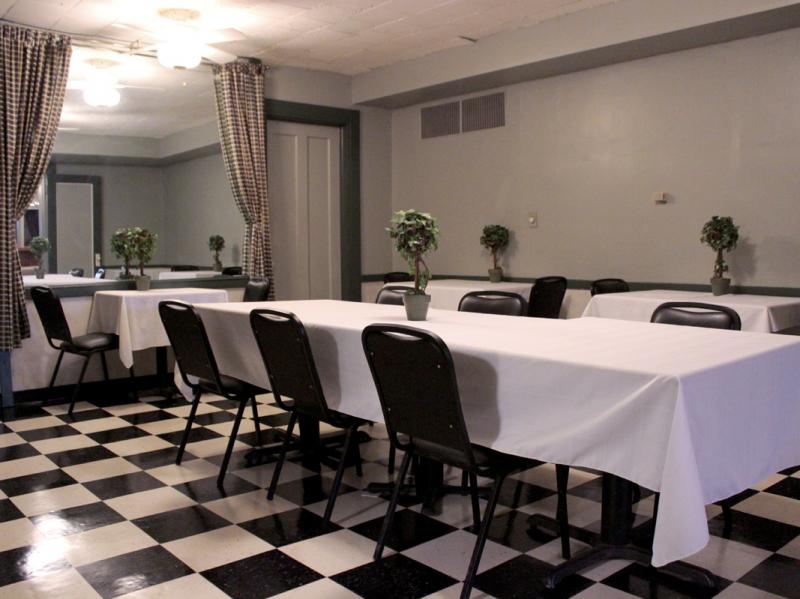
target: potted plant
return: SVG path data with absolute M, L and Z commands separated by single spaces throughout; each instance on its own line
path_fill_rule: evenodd
M 225 248 L 225 239 L 220 235 L 212 235 L 209 239 L 209 248 L 212 253 L 213 251 L 213 270 L 218 271 L 222 271 L 222 264 L 219 257 L 219 253 Z
M 150 277 L 144 273 L 145 264 L 152 260 L 156 247 L 157 235 L 146 229 L 139 227 L 134 227 L 130 229 L 130 242 L 133 250 L 133 254 L 138 262 L 139 273 L 136 277 L 136 288 L 140 291 L 147 291 L 150 287 Z
M 130 269 L 130 263 L 134 256 L 134 251 L 131 242 L 131 228 L 119 228 L 112 234 L 111 241 L 111 249 L 116 257 L 123 260 L 123 267 L 122 272 L 119 276 L 119 279 L 128 279 L 133 278 Z
M 490 282 L 497 283 L 501 282 L 503 277 L 503 269 L 498 266 L 498 257 L 507 246 L 509 242 L 509 229 L 501 225 L 485 225 L 480 241 L 481 245 L 491 252 L 493 267 L 488 271 Z
M 37 266 L 35 272 L 36 279 L 44 279 L 44 269 L 43 258 L 50 248 L 50 243 L 48 238 L 41 236 L 35 236 L 30 241 L 30 249 L 37 261 Z
M 430 296 L 424 293 L 431 274 L 423 258 L 427 252 L 437 249 L 440 231 L 436 220 L 429 214 L 419 212 L 413 209 L 397 211 L 390 220 L 390 226 L 387 230 L 391 239 L 393 239 L 395 248 L 406 261 L 409 267 L 410 272 L 414 277 L 414 286 L 404 296 L 404 303 L 408 320 L 414 321 L 425 320 L 430 302 Z
M 732 217 L 713 216 L 702 228 L 700 240 L 703 244 L 710 246 L 717 254 L 714 266 L 714 276 L 710 279 L 712 292 L 715 296 L 729 293 L 730 279 L 723 276 L 730 269 L 723 256 L 723 252 L 730 251 L 736 247 L 739 237 L 739 227 L 734 225 Z

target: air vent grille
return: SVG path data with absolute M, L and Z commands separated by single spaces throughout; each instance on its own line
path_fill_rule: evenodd
M 460 132 L 460 103 L 457 101 L 430 107 L 422 108 L 421 113 L 421 135 L 423 139 L 448 135 L 456 134 Z
M 505 110 L 504 93 L 496 93 L 488 95 L 466 99 L 462 101 L 461 121 L 462 119 L 461 128 L 462 132 L 468 132 L 497 127 L 501 127 L 505 125 Z

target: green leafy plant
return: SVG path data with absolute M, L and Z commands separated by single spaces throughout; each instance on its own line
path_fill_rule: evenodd
M 732 217 L 713 216 L 702 228 L 700 242 L 709 246 L 718 253 L 714 265 L 714 278 L 721 278 L 729 269 L 728 265 L 724 259 L 723 252 L 729 251 L 735 248 L 739 239 L 739 227 L 734 225 Z
M 51 246 L 48 238 L 41 236 L 37 236 L 30 239 L 30 248 L 31 252 L 37 260 L 39 268 L 42 268 L 43 255 L 48 252 Z
M 222 266 L 220 261 L 219 254 L 221 250 L 225 248 L 225 242 L 224 238 L 220 235 L 212 235 L 209 239 L 209 249 L 213 252 L 214 262 L 214 267 L 220 270 Z
M 507 246 L 509 242 L 509 229 L 501 225 L 486 225 L 483 230 L 480 240 L 481 245 L 491 252 L 494 270 L 498 268 L 498 257 Z
M 156 249 L 157 235 L 146 229 L 139 227 L 133 227 L 129 229 L 130 242 L 133 252 L 133 256 L 138 260 L 139 276 L 145 276 L 144 269 L 145 264 L 151 261 L 154 255 Z
M 411 293 L 423 295 L 431 275 L 430 270 L 423 258 L 426 253 L 437 249 L 440 233 L 439 227 L 435 219 L 429 214 L 419 212 L 413 209 L 396 211 L 387 229 L 390 238 L 394 240 L 394 247 L 407 263 L 409 267 L 409 271 L 414 277 L 414 287 Z
M 126 277 L 130 275 L 130 264 L 135 254 L 135 250 L 132 244 L 131 228 L 125 227 L 116 229 L 111 238 L 111 249 L 116 257 L 123 260 L 124 268 L 124 274 Z

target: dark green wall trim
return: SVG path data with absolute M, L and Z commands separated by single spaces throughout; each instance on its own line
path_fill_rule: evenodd
M 700 292 L 710 292 L 710 284 L 651 282 L 629 282 L 632 291 L 636 291 L 656 289 L 677 290 Z M 731 292 L 739 294 L 768 295 L 775 296 L 800 297 L 800 288 L 738 285 L 731 285 Z M 434 280 L 449 279 L 457 279 L 477 281 L 488 281 L 488 277 L 471 275 L 438 275 L 433 277 Z M 589 289 L 593 281 L 587 280 L 568 279 L 568 289 Z M 368 274 L 362 276 L 361 281 L 365 283 L 372 282 L 382 282 L 384 274 Z M 531 283 L 535 282 L 535 277 L 504 277 L 504 281 L 515 282 L 526 282 Z
M 360 111 L 316 105 L 267 99 L 264 102 L 266 119 L 337 127 L 341 129 L 340 142 L 340 230 L 341 282 L 342 300 L 360 301 L 361 263 L 360 193 Z
M 51 155 L 51 163 L 62 164 L 78 164 L 112 166 L 149 167 L 162 167 L 221 153 L 220 143 L 213 143 L 186 151 L 159 158 L 135 156 L 119 156 L 61 153 Z
M 247 276 L 220 276 L 204 278 L 183 279 L 151 280 L 151 289 L 165 289 L 187 287 L 194 287 L 216 289 L 236 289 L 245 287 L 249 279 Z M 129 290 L 135 290 L 135 280 L 114 280 L 110 282 L 93 284 L 83 284 L 71 286 L 61 285 L 52 287 L 54 294 L 61 298 L 92 297 L 96 291 Z M 30 289 L 25 288 L 25 298 L 30 300 Z
M 102 250 L 102 180 L 100 176 L 58 174 L 54 162 L 48 166 L 46 187 L 47 203 L 47 233 L 51 246 L 48 256 L 48 271 L 52 273 L 57 272 L 57 206 L 56 187 L 58 183 L 79 183 L 92 185 L 93 231 L 93 256 L 92 263 L 94 264 L 95 257 Z

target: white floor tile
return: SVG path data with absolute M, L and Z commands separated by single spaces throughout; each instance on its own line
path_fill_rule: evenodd
M 39 491 L 14 497 L 11 500 L 22 513 L 29 517 L 46 513 L 52 511 L 65 509 L 100 501 L 97 497 L 80 484 L 74 484 L 52 489 Z
M 182 598 L 205 599 L 229 599 L 229 596 L 199 574 L 194 574 L 145 588 L 119 597 L 118 599 L 177 599 Z
M 701 551 L 684 559 L 685 562 L 699 566 L 729 580 L 737 580 L 770 556 L 771 552 L 730 540 L 711 535 L 708 545 Z
M 203 504 L 204 507 L 233 523 L 239 523 L 293 509 L 298 506 L 277 496 L 272 500 L 266 500 L 266 491 L 261 490 L 254 491 L 217 500 Z
M 99 444 L 86 435 L 72 435 L 67 436 L 31 442 L 30 445 L 43 454 L 47 454 L 99 445 Z
M 100 599 L 100 595 L 96 592 L 76 570 L 70 568 L 36 577 L 0 588 L 0 599 L 42 599 L 47 598 L 70 599 Z
M 127 521 L 117 523 L 62 538 L 65 545 L 63 552 L 64 556 L 76 567 L 157 545 L 155 540 L 133 524 Z
M 118 497 L 106 501 L 107 505 L 125 517 L 130 520 L 158 513 L 195 505 L 195 502 L 185 495 L 169 486 Z
M 172 486 L 179 484 L 210 477 L 215 476 L 219 473 L 219 467 L 211 463 L 201 459 L 194 459 L 190 460 L 185 460 L 179 465 L 173 463 L 160 467 L 147 470 L 147 473 L 165 484 Z
M 271 545 L 258 537 L 237 526 L 229 526 L 170 542 L 164 544 L 165 548 L 194 570 L 199 572 L 232 562 L 247 558 L 274 549 Z
M 0 480 L 4 480 L 52 470 L 57 468 L 57 465 L 43 455 L 30 456 L 31 457 L 8 461 L 0 461 Z
M 120 456 L 126 456 L 169 448 L 174 446 L 173 444 L 159 437 L 150 435 L 151 436 L 141 437 L 105 444 L 107 449 Z
M 372 562 L 375 545 L 374 541 L 344 528 L 329 534 L 316 537 L 281 547 L 281 552 L 310 567 L 326 577 Z M 389 557 L 393 552 L 387 549 L 384 553 L 384 557 Z

